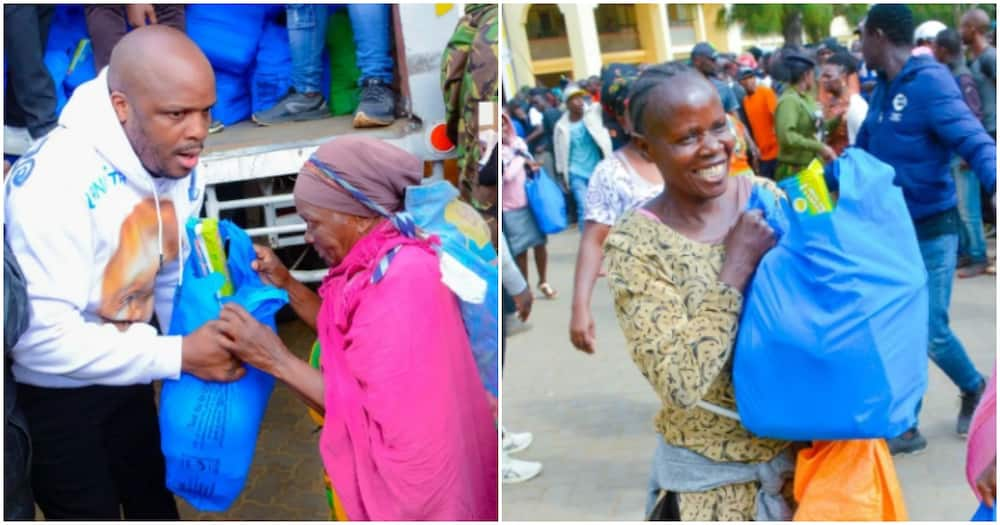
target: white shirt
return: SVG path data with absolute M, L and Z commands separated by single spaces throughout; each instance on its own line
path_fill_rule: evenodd
M 534 107 L 529 108 L 529 121 L 532 126 L 537 128 L 543 124 L 543 114 Z
M 848 137 L 850 145 L 854 145 L 859 131 L 867 114 L 868 108 L 867 102 L 858 94 L 851 94 L 849 102 L 848 110 L 846 114 L 848 133 Z

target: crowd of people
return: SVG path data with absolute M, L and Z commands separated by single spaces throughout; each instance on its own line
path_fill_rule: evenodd
M 758 212 L 745 211 L 752 187 L 761 186 L 780 193 L 775 183 L 796 175 L 815 159 L 828 165 L 851 147 L 862 149 L 896 170 L 895 184 L 902 189 L 927 273 L 929 339 L 925 351 L 957 388 L 960 400 L 954 432 L 965 437 L 974 417 L 996 417 L 975 412 L 983 397 L 996 397 L 985 374 L 974 366 L 949 325 L 948 313 L 953 279 L 995 274 L 995 261 L 987 255 L 985 238 L 995 236 L 996 126 L 995 25 L 981 8 L 965 12 L 956 28 L 934 21 L 915 26 L 912 13 L 906 5 L 871 6 L 849 46 L 832 37 L 813 45 L 723 55 L 705 41 L 694 46 L 689 59 L 658 65 L 605 64 L 597 86 L 596 76 L 550 88 L 523 88 L 508 100 L 504 111 L 512 149 L 509 178 L 517 187 L 525 172 L 543 167 L 562 184 L 570 214 L 582 231 L 576 264 L 569 331 L 570 341 L 579 351 L 594 353 L 597 339 L 590 301 L 597 280 L 607 272 L 618 317 L 633 360 L 664 403 L 655 425 L 663 441 L 655 456 L 648 510 L 670 518 L 705 520 L 762 518 L 765 502 L 755 496 L 763 481 L 727 482 L 721 464 L 764 463 L 786 473 L 795 463 L 785 461 L 794 444 L 755 437 L 737 422 L 702 408 L 701 400 L 733 409 L 732 355 L 744 292 L 760 258 L 776 243 L 774 233 Z M 995 494 L 995 444 L 987 461 L 979 461 L 968 480 L 979 498 L 991 505 Z M 917 425 L 886 440 L 891 454 L 917 453 L 928 446 Z M 522 482 L 538 474 L 531 462 L 504 458 L 503 482 Z M 696 453 L 699 475 L 665 474 L 657 467 Z M 510 243 L 515 258 L 546 242 L 544 236 L 532 236 L 532 242 Z M 529 215 L 506 233 L 508 241 L 533 227 Z M 795 508 L 788 493 L 784 503 Z

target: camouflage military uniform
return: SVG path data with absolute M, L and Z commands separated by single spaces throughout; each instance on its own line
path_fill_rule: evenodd
M 480 154 L 478 143 L 478 107 L 480 102 L 498 102 L 498 9 L 496 5 L 472 4 L 467 7 L 444 51 L 441 69 L 441 80 L 447 116 L 448 137 L 457 145 L 459 183 L 464 191 L 476 184 Z

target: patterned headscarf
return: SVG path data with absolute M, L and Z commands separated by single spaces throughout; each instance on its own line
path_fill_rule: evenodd
M 319 147 L 310 160 L 303 165 L 295 184 L 294 195 L 296 199 L 324 208 L 355 216 L 372 217 L 380 214 L 325 173 L 323 168 L 333 172 L 370 201 L 391 213 L 403 209 L 406 187 L 419 184 L 423 176 L 423 166 L 420 160 L 408 152 L 381 140 L 362 136 L 347 136 L 328 141 Z
M 626 111 L 626 102 L 631 85 L 638 76 L 638 69 L 632 64 L 609 64 L 605 69 L 602 80 L 601 102 L 604 110 L 609 116 L 615 117 L 625 115 Z

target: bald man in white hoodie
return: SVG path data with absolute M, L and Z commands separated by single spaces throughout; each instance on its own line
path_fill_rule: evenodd
M 201 210 L 204 184 L 194 171 L 208 131 L 210 110 L 216 99 L 213 70 L 200 50 L 185 34 L 166 26 L 151 26 L 128 33 L 113 51 L 110 66 L 76 90 L 60 117 L 59 127 L 34 146 L 11 169 L 6 192 L 5 231 L 25 273 L 32 322 L 13 350 L 13 370 L 33 440 L 32 482 L 37 503 L 47 519 L 178 519 L 176 503 L 167 488 L 152 381 L 178 378 L 183 371 L 211 381 L 238 380 L 246 371 L 221 345 L 223 337 L 213 322 L 186 337 L 158 335 L 169 327 L 175 290 L 181 278 L 180 262 L 190 250 L 182 224 Z M 150 324 L 154 309 L 162 331 Z

